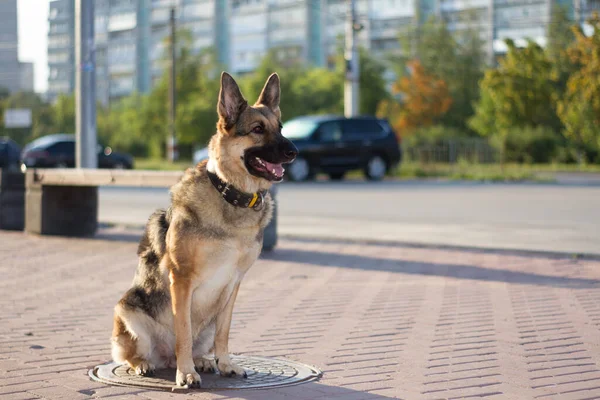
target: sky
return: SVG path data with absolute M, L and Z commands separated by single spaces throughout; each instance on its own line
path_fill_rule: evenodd
M 48 68 L 47 63 L 47 40 L 48 24 L 47 20 L 49 8 L 49 0 L 18 0 L 18 24 L 19 46 L 19 60 L 22 62 L 34 62 L 34 67 L 35 81 L 34 86 L 36 92 L 41 93 L 46 91 L 47 87 Z

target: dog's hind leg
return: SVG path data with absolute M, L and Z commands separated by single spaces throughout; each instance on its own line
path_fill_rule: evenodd
M 137 375 L 150 376 L 154 374 L 155 366 L 152 362 L 152 358 L 153 347 L 150 335 L 141 329 L 136 330 L 128 329 L 121 316 L 115 315 L 114 322 L 112 340 L 112 356 L 114 361 L 120 363 L 126 363 L 135 371 Z

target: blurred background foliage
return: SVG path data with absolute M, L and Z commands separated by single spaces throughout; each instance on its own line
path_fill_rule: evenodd
M 548 44 L 544 49 L 531 41 L 524 49 L 507 40 L 508 52 L 492 66 L 487 65 L 482 43 L 475 32 L 463 32 L 459 38 L 452 35 L 443 21 L 431 18 L 416 31 L 405 31 L 398 39 L 403 46 L 405 55 L 381 60 L 372 58 L 366 50 L 360 49 L 360 113 L 388 118 L 400 137 L 407 156 L 417 160 L 425 154 L 420 149 L 442 147 L 466 149 L 471 147 L 479 149 L 473 161 L 484 162 L 492 161 L 526 163 L 575 162 L 600 163 L 600 20 L 596 14 L 588 23 L 594 28 L 588 37 L 570 23 L 566 11 L 557 7 L 553 14 Z M 282 88 L 281 107 L 284 121 L 306 114 L 343 114 L 344 57 L 341 48 L 333 69 L 288 63 L 268 53 L 255 72 L 236 78 L 245 96 L 251 104 L 255 101 L 267 78 L 274 70 L 280 74 Z M 212 50 L 194 55 L 190 50 L 190 35 L 183 31 L 180 35 L 177 62 L 177 115 L 176 128 L 181 158 L 189 159 L 194 149 L 205 145 L 215 131 L 217 98 L 220 74 L 223 69 Z M 136 93 L 106 107 L 97 105 L 97 127 L 100 141 L 139 157 L 164 158 L 168 124 L 168 70 L 149 94 Z M 32 108 L 33 124 L 31 129 L 0 129 L 0 136 L 8 135 L 22 145 L 45 134 L 75 131 L 74 97 L 62 96 L 50 105 L 34 93 L 18 93 L 11 95 L 0 89 L 0 120 L 5 108 L 22 107 Z M 449 151 L 446 162 L 454 162 L 466 155 Z M 386 70 L 393 70 L 395 78 L 391 85 L 386 84 Z M 486 156 L 488 149 L 494 149 L 499 156 Z

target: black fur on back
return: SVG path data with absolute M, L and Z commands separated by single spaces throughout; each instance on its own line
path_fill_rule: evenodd
M 154 319 L 169 300 L 168 287 L 165 287 L 163 278 L 159 268 L 160 262 L 166 250 L 165 240 L 171 219 L 171 212 L 170 208 L 166 210 L 160 209 L 154 212 L 149 218 L 143 235 L 140 241 L 137 252 L 139 261 L 132 287 L 127 291 L 121 300 L 121 305 L 128 308 L 134 308 L 141 309 Z

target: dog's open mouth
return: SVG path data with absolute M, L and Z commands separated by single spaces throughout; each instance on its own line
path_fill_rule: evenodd
M 253 155 L 249 155 L 246 159 L 246 166 L 250 173 L 254 174 L 253 175 L 262 177 L 270 181 L 282 181 L 284 173 L 285 170 L 282 163 L 273 163 L 269 162 L 262 158 Z

